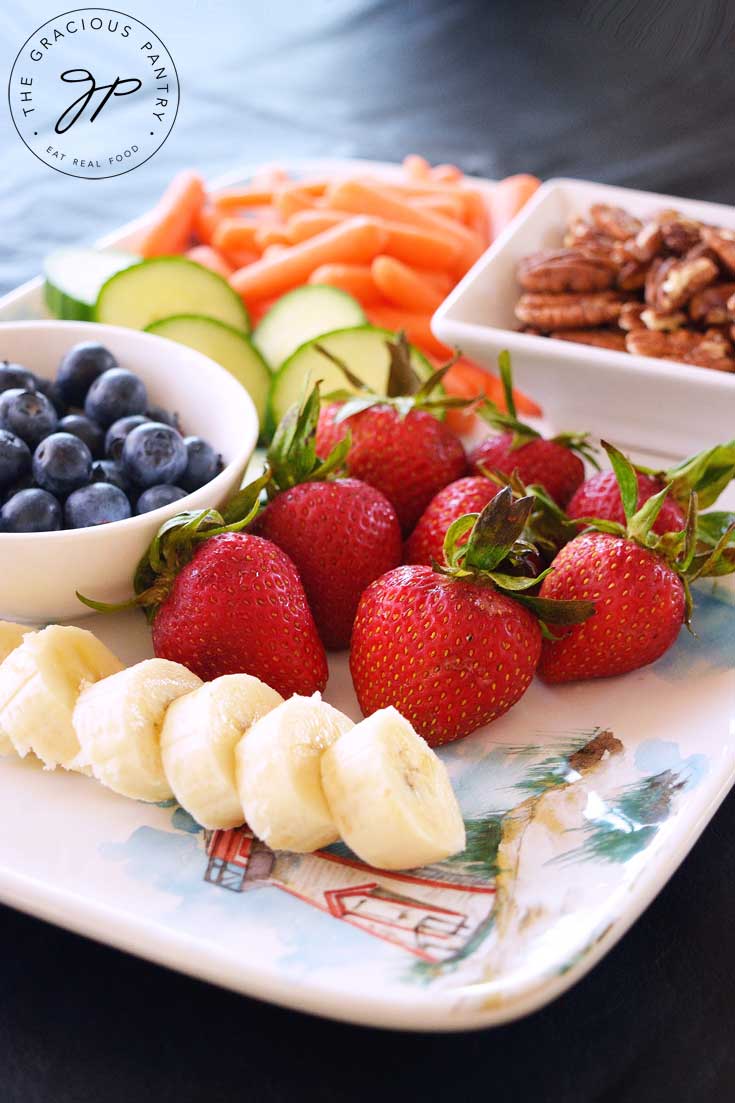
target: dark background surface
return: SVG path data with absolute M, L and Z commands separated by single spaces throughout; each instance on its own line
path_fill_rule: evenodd
M 150 22 L 167 43 L 179 70 L 183 98 L 175 130 L 159 154 L 135 172 L 112 180 L 88 182 L 55 174 L 27 153 L 0 107 L 0 226 L 0 292 L 35 274 L 50 246 L 93 240 L 149 206 L 175 169 L 190 164 L 213 176 L 241 163 L 290 156 L 354 156 L 397 159 L 410 150 L 494 177 L 528 169 L 543 177 L 566 174 L 731 203 L 735 189 L 732 118 L 735 77 L 731 48 L 735 14 L 727 3 L 643 3 L 594 0 L 572 4 L 324 0 L 148 4 L 120 0 L 125 10 Z M 733 931 L 735 864 L 735 800 L 730 797 L 673 880 L 618 947 L 570 993 L 525 1021 L 495 1030 L 456 1036 L 399 1035 L 327 1023 L 225 993 L 72 936 L 6 909 L 0 909 L 0 1099 L 9 1103 L 136 1100 L 253 1101 L 483 1098 L 493 1100 L 637 1103 L 731 1099 L 735 1078 L 735 941 Z M 21 43 L 36 26 L 65 8 L 61 1 L 6 2 L 0 15 L 0 62 L 6 75 Z

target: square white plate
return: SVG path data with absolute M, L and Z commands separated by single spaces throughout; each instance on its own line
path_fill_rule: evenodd
M 699 220 L 735 230 L 735 207 L 568 179 L 552 179 L 541 186 L 519 215 L 472 268 L 435 314 L 432 325 L 438 337 L 450 345 L 458 345 L 470 356 L 492 368 L 501 349 L 510 349 L 516 383 L 530 392 L 559 423 L 570 429 L 592 425 L 596 432 L 633 448 L 644 439 L 652 449 L 688 454 L 735 435 L 735 374 L 727 373 L 518 332 L 514 309 L 521 292 L 515 273 L 519 260 L 540 249 L 559 247 L 570 215 L 584 215 L 594 202 L 620 206 L 641 218 L 670 207 Z
M 516 1018 L 546 1003 L 580 978 L 627 930 L 679 865 L 735 781 L 735 591 L 729 583 L 706 583 L 697 589 L 697 640 L 683 631 L 675 647 L 655 665 L 620 679 L 550 688 L 536 681 L 516 708 L 493 725 L 442 750 L 468 824 L 468 849 L 454 860 L 404 876 L 365 868 L 339 845 L 311 857 L 254 850 L 246 831 L 206 836 L 180 808 L 127 801 L 79 774 L 43 772 L 28 760 L 0 760 L 0 900 L 47 920 L 193 975 L 274 1002 L 354 1022 L 405 1029 L 454 1030 L 479 1028 Z M 128 664 L 151 655 L 150 633 L 141 614 L 84 620 Z M 358 720 L 346 655 L 332 655 L 326 698 Z M 0 301 L 0 319 L 43 316 L 39 280 Z M 345 173 L 376 168 L 365 163 L 319 163 L 295 168 Z M 679 440 L 673 434 L 662 439 L 663 453 L 680 456 Z M 125 243 L 123 232 L 105 240 L 108 245 Z M 735 509 L 735 493 L 723 500 Z M 246 179 L 245 170 L 227 180 Z

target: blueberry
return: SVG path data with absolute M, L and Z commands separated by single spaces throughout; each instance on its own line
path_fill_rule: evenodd
M 121 465 L 124 472 L 132 481 L 143 489 L 165 483 L 176 484 L 187 466 L 187 450 L 182 437 L 175 429 L 159 423 L 150 422 L 133 429 L 126 437 L 122 452 Z
M 120 459 L 125 439 L 130 432 L 139 425 L 146 423 L 149 419 L 146 415 L 136 414 L 117 419 L 108 429 L 104 441 L 104 453 L 106 457 L 116 461 Z
M 12 388 L 18 388 L 24 390 L 32 390 L 36 389 L 38 382 L 35 375 L 19 364 L 6 361 L 0 362 L 0 393 Z
M 154 405 L 145 412 L 148 420 L 159 422 L 170 426 L 179 431 L 181 430 L 178 414 L 174 412 L 171 412 L 160 406 Z
M 28 388 L 20 388 L 14 387 L 0 393 L 0 425 L 4 425 L 6 411 L 17 396 L 27 392 Z
M 118 464 L 111 460 L 106 459 L 95 461 L 92 466 L 90 481 L 95 483 L 100 482 L 110 483 L 122 490 L 130 497 L 131 491 L 131 485 L 128 479 L 126 478 Z
M 33 473 L 38 485 L 53 494 L 63 497 L 89 482 L 92 465 L 92 458 L 89 448 L 81 439 L 69 433 L 59 432 L 49 436 L 38 446 L 33 456 Z
M 60 418 L 66 414 L 68 409 L 68 405 L 63 398 L 57 382 L 46 379 L 38 378 L 36 382 L 36 389 L 45 395 L 50 401 Z
M 18 437 L 6 430 L 0 430 L 0 487 L 6 488 L 14 484 L 30 470 L 31 464 L 31 452 L 26 443 Z
M 131 516 L 131 506 L 126 494 L 119 488 L 104 481 L 87 485 L 76 490 L 66 500 L 64 514 L 67 528 L 83 528 L 123 520 Z
M 145 490 L 140 496 L 137 503 L 136 512 L 142 514 L 172 503 L 186 496 L 188 492 L 179 487 L 166 484 L 152 486 Z
M 118 362 L 109 350 L 97 342 L 82 342 L 72 347 L 61 360 L 56 380 L 61 396 L 67 404 L 81 407 L 93 382 L 105 372 L 118 368 Z
M 147 406 L 147 394 L 145 386 L 141 380 L 131 372 L 118 368 L 114 368 L 99 375 L 91 385 L 84 404 L 84 413 L 106 430 L 115 420 L 133 414 L 142 414 Z
M 0 513 L 0 520 L 3 532 L 38 532 L 59 530 L 62 526 L 62 511 L 59 501 L 50 493 L 40 488 L 32 488 L 19 491 L 4 504 Z
M 187 465 L 183 475 L 179 480 L 180 484 L 189 492 L 196 490 L 210 481 L 218 474 L 222 467 L 222 458 L 210 444 L 201 438 L 194 436 L 190 436 L 183 439 L 187 450 Z
M 1 426 L 18 436 L 33 448 L 56 429 L 58 422 L 57 414 L 49 400 L 40 392 L 25 390 L 16 394 L 14 389 L 4 393 L 1 409 Z
M 68 414 L 60 419 L 57 428 L 59 432 L 69 433 L 77 437 L 87 445 L 94 459 L 101 458 L 104 454 L 104 442 L 105 438 L 103 430 L 83 414 Z

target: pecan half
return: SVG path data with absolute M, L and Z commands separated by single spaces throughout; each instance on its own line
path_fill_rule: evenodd
M 661 250 L 663 242 L 661 229 L 657 222 L 653 221 L 644 224 L 629 247 L 632 256 L 644 264 L 650 263 Z
M 654 261 L 646 280 L 645 298 L 647 303 L 655 309 L 667 313 L 672 313 L 687 303 L 695 293 L 712 283 L 718 276 L 717 266 L 708 256 L 684 257 L 680 259 L 671 257 L 659 262 Z
M 590 208 L 590 215 L 596 228 L 614 238 L 622 241 L 635 237 L 641 228 L 641 222 L 622 208 L 604 204 L 593 204 Z
M 628 331 L 645 328 L 644 324 L 641 319 L 641 315 L 645 308 L 644 303 L 634 302 L 627 302 L 623 304 L 618 320 L 618 324 L 623 330 Z
M 561 329 L 552 331 L 549 336 L 553 338 L 619 351 L 626 352 L 625 334 L 618 330 L 610 328 L 601 328 L 597 329 Z
M 616 282 L 618 287 L 622 290 L 627 291 L 634 291 L 642 289 L 645 285 L 648 268 L 648 265 L 636 260 L 627 260 L 621 266 L 618 273 Z
M 660 217 L 659 223 L 663 245 L 671 252 L 682 256 L 688 252 L 701 241 L 702 228 L 701 224 L 676 212 L 664 212 L 664 217 Z
M 704 243 L 712 249 L 726 269 L 735 273 L 735 231 L 720 228 L 705 226 L 702 230 L 701 236 Z
M 573 217 L 569 220 L 562 243 L 565 248 L 583 248 L 585 252 L 598 253 L 602 255 L 608 255 L 615 242 L 613 238 L 601 232 L 592 226 L 581 217 Z
M 640 312 L 640 320 L 647 329 L 668 332 L 679 329 L 688 322 L 687 315 L 683 312 L 666 313 L 649 307 Z
M 688 309 L 691 319 L 696 323 L 709 326 L 716 325 L 724 325 L 730 321 L 730 313 L 728 307 L 729 300 L 735 293 L 735 282 L 715 284 L 696 293 L 690 301 Z
M 728 372 L 735 371 L 735 359 L 732 355 L 732 347 L 724 336 L 716 331 L 701 334 L 690 330 L 682 329 L 672 333 L 653 330 L 636 330 L 628 333 L 626 339 L 627 350 L 632 354 L 676 361 Z
M 522 323 L 550 331 L 558 329 L 590 328 L 615 322 L 620 312 L 623 301 L 622 295 L 613 291 L 602 291 L 597 293 L 523 294 L 514 308 L 516 316 Z
M 518 281 L 525 290 L 540 292 L 582 292 L 603 290 L 611 286 L 615 273 L 615 265 L 600 257 L 590 255 L 578 249 L 560 249 L 556 250 L 543 250 L 522 259 L 517 266 Z

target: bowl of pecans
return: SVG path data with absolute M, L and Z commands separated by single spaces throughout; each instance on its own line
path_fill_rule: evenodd
M 642 439 L 661 449 L 693 450 L 735 435 L 735 208 L 580 181 L 559 179 L 548 181 L 453 291 L 433 319 L 436 335 L 492 368 L 501 349 L 512 351 L 515 379 L 542 403 L 548 416 L 570 423 L 593 415 L 604 434 L 632 448 Z

